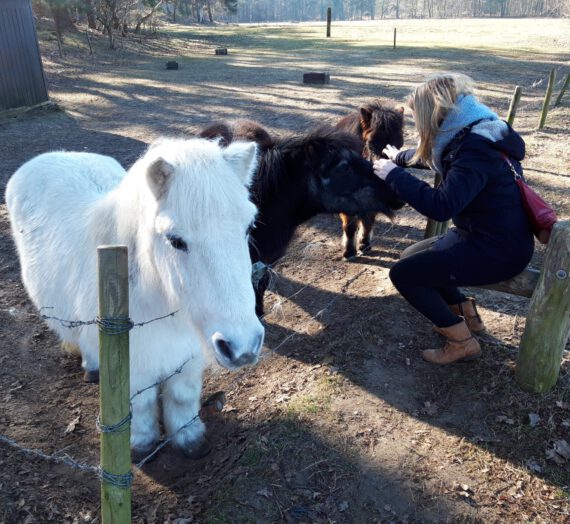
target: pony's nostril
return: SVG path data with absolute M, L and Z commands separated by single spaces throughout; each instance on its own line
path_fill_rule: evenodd
M 230 342 L 222 338 L 218 338 L 215 342 L 216 347 L 220 354 L 229 361 L 233 361 L 234 356 L 231 347 Z

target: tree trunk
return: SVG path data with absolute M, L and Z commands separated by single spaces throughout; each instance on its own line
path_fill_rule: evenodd
M 58 6 L 51 2 L 50 7 L 52 15 L 55 25 L 55 29 L 60 37 L 66 31 L 76 31 L 76 28 L 66 7 Z
M 206 6 L 210 23 L 213 23 L 214 20 L 213 19 L 210 0 L 207 0 Z

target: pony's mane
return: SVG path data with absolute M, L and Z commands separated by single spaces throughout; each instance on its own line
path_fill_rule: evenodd
M 310 132 L 306 135 L 285 137 L 276 140 L 276 146 L 280 148 L 283 154 L 303 152 L 306 157 L 311 157 L 317 151 L 322 152 L 339 153 L 346 149 L 351 149 L 359 154 L 361 147 L 361 143 L 358 137 L 346 132 L 327 125 L 328 126 L 322 126 Z
M 363 142 L 356 136 L 334 128 L 330 126 L 322 126 L 310 132 L 306 135 L 297 135 L 275 138 L 273 146 L 261 152 L 259 165 L 252 189 L 257 202 L 270 195 L 278 194 L 285 184 L 290 187 L 293 183 L 285 177 L 304 177 L 307 173 L 307 167 L 320 164 L 328 157 L 339 157 L 348 149 L 360 154 Z M 299 168 L 287 171 L 287 165 L 291 162 L 295 162 Z
M 246 195 L 246 189 L 237 177 L 221 176 L 226 174 L 225 162 L 223 158 L 223 150 L 216 139 L 210 141 L 197 138 L 184 139 L 169 137 L 160 137 L 151 144 L 145 153 L 129 171 L 129 176 L 133 182 L 133 190 L 136 186 L 146 195 L 148 186 L 143 181 L 142 175 L 156 159 L 161 158 L 176 169 L 177 175 L 171 180 L 171 187 L 166 197 L 178 216 L 184 217 L 195 226 L 206 222 L 214 217 L 227 216 L 229 211 L 239 215 L 243 210 L 235 204 L 236 196 Z

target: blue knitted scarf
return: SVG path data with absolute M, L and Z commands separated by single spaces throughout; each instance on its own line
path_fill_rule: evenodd
M 478 102 L 473 95 L 461 95 L 458 99 L 455 105 L 449 112 L 445 118 L 437 134 L 432 151 L 432 157 L 433 167 L 441 174 L 442 169 L 441 156 L 445 148 L 451 141 L 463 128 L 476 121 L 483 119 L 497 120 L 498 116 L 482 103 Z

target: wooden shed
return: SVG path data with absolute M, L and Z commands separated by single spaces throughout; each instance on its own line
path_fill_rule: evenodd
M 48 100 L 48 96 L 31 5 L 31 0 L 0 0 L 0 111 L 22 107 L 34 106 Z

